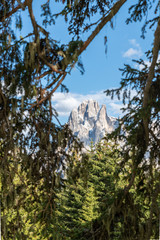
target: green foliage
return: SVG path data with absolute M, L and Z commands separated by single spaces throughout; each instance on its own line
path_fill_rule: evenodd
M 134 167 L 131 152 L 129 162 L 124 163 L 121 157 L 121 148 L 114 143 L 107 143 L 106 141 L 97 145 L 95 149 L 84 158 L 80 160 L 80 156 L 75 153 L 73 156 L 73 164 L 70 165 L 68 170 L 67 179 L 63 181 L 63 186 L 55 189 L 46 187 L 45 178 L 42 178 L 34 184 L 27 178 L 27 172 L 22 169 L 19 163 L 15 171 L 14 164 L 10 164 L 10 169 L 9 174 L 14 173 L 13 183 L 4 183 L 6 179 L 1 179 L 1 185 L 7 184 L 8 187 L 3 190 L 3 195 L 1 195 L 2 203 L 2 233 L 4 239 L 21 239 L 55 239 L 59 240 L 66 239 L 114 239 L 145 239 L 146 230 L 150 219 L 150 213 L 152 206 L 152 196 L 155 196 L 154 201 L 152 232 L 152 238 L 158 237 L 159 194 L 158 190 L 159 180 L 159 170 L 155 167 L 150 171 L 149 165 L 144 172 L 140 167 L 136 169 L 137 173 L 134 183 L 128 192 L 124 191 L 129 184 L 131 175 Z M 153 182 L 155 183 L 154 188 L 151 188 Z M 8 160 L 14 162 L 14 158 Z
M 125 115 L 119 122 L 119 126 L 106 143 L 98 145 L 94 151 L 87 157 L 82 156 L 78 151 L 82 145 L 76 140 L 67 126 L 61 126 L 57 118 L 57 113 L 52 104 L 52 95 L 60 85 L 63 91 L 68 91 L 62 82 L 75 65 L 76 63 L 82 73 L 84 72 L 83 64 L 80 60 L 80 55 L 90 44 L 108 22 L 113 26 L 112 19 L 127 0 L 103 0 L 61 1 L 48 1 L 41 5 L 41 26 L 36 20 L 31 0 L 26 1 L 2 0 L 0 4 L 0 124 L 0 177 L 2 217 L 2 239 L 8 239 L 92 239 L 97 240 L 114 239 L 143 239 L 158 238 L 159 195 L 160 191 L 159 176 L 160 130 L 160 104 L 159 63 L 158 59 L 160 35 L 159 2 L 152 0 L 139 0 L 129 5 L 129 15 L 126 21 L 127 24 L 144 20 L 141 37 L 145 37 L 147 27 L 152 30 L 156 27 L 153 44 L 153 48 L 148 50 L 146 57 L 151 64 L 150 68 L 143 59 L 136 60 L 137 68 L 127 65 L 122 70 L 122 78 L 119 89 L 109 90 L 105 92 L 112 97 L 116 95 L 126 104 L 124 110 Z M 72 38 L 66 43 L 61 43 L 54 39 L 54 33 L 50 32 L 48 26 L 52 25 L 57 23 L 57 17 L 64 19 L 68 25 L 68 31 Z M 21 30 L 25 28 L 23 11 L 27 11 L 32 27 L 25 36 L 21 36 Z M 61 9 L 60 13 L 53 12 L 52 2 L 59 4 Z M 113 143 L 121 141 L 121 147 L 113 146 L 108 143 Z M 82 33 L 86 33 L 90 36 L 85 40 L 82 37 Z M 132 90 L 136 91 L 133 97 Z
M 101 144 L 96 148 L 95 153 L 90 154 L 86 164 L 88 164 L 86 168 L 84 164 L 83 170 L 78 177 L 75 182 L 73 178 L 74 174 L 73 174 L 67 178 L 71 179 L 66 185 L 64 189 L 59 196 L 60 202 L 58 201 L 59 206 L 60 226 L 60 232 L 68 239 L 86 239 L 90 237 L 94 239 L 97 237 L 95 233 L 98 223 L 94 224 L 97 220 L 99 223 L 106 209 L 106 202 L 110 206 L 114 199 L 115 189 L 117 186 L 114 176 L 116 167 L 114 163 L 118 161 L 118 157 L 116 151 L 113 155 L 114 150 L 106 145 L 108 144 L 102 146 Z M 77 166 L 79 170 L 79 163 L 77 162 L 78 165 L 74 167 L 73 171 L 77 171 Z M 82 172 L 87 170 L 87 173 Z M 76 163 L 76 158 L 74 160 Z
M 124 164 L 123 160 L 121 157 L 121 148 L 115 144 L 105 142 L 102 144 L 98 144 L 94 152 L 92 151 L 88 156 L 87 164 L 84 161 L 83 171 L 76 175 L 76 182 L 73 178 L 74 174 L 68 176 L 69 181 L 66 182 L 65 187 L 58 195 L 57 208 L 57 222 L 59 222 L 58 228 L 56 228 L 61 234 L 60 239 L 111 239 L 145 239 L 148 226 L 150 219 L 150 215 L 152 203 L 152 193 L 155 196 L 154 203 L 152 230 L 152 238 L 157 238 L 158 234 L 159 196 L 160 196 L 157 188 L 158 184 L 159 172 L 157 168 L 152 169 L 152 177 L 149 168 L 144 172 L 141 167 L 136 168 L 137 174 L 133 185 L 131 185 L 129 191 L 126 190 L 130 184 L 130 180 L 133 173 L 134 163 L 132 159 L 132 155 L 130 152 L 130 160 Z M 152 180 L 157 183 L 151 191 Z M 76 168 L 79 168 L 79 164 L 77 160 L 78 165 L 73 167 L 73 171 L 77 171 Z M 87 174 L 83 172 L 87 170 Z

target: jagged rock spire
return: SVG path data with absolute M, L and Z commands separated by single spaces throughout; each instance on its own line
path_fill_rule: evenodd
M 70 115 L 68 123 L 71 129 L 76 136 L 82 141 L 83 141 L 85 146 L 89 146 L 92 140 L 96 144 L 100 139 L 104 137 L 106 133 L 110 133 L 111 132 L 115 129 L 117 122 L 116 118 L 110 117 L 108 117 L 106 109 L 106 105 L 102 105 L 101 109 L 98 103 L 94 100 L 87 100 L 82 103 L 77 109 L 72 110 L 71 114 Z

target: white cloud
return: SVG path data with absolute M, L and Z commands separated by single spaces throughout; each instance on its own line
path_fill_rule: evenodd
M 70 112 L 75 108 L 77 108 L 83 101 L 92 99 L 97 101 L 100 104 L 98 105 L 106 104 L 107 110 L 108 115 L 117 117 L 121 115 L 122 113 L 120 109 L 122 106 L 122 105 L 121 101 L 120 101 L 115 98 L 115 100 L 111 100 L 111 98 L 110 97 L 106 97 L 106 94 L 102 91 L 98 91 L 100 92 L 91 93 L 86 95 L 74 93 L 61 93 L 59 92 L 55 93 L 52 99 L 54 103 L 54 107 L 57 111 L 60 117 L 69 117 Z
M 138 45 L 140 44 L 136 42 L 136 39 L 131 39 L 130 41 L 129 39 L 129 43 L 134 47 L 129 48 L 126 52 L 123 53 L 123 57 L 125 58 L 140 57 L 144 54 L 143 53 L 140 45 Z
M 133 56 L 138 56 L 138 57 L 142 56 L 142 51 L 137 49 L 131 48 L 129 48 L 123 55 L 123 57 L 128 58 L 135 57 Z
M 129 42 L 132 46 L 139 48 L 140 48 L 140 44 L 136 42 L 136 39 L 130 39 Z
M 80 103 L 79 98 L 75 96 L 70 93 L 66 94 L 62 93 L 55 93 L 53 97 L 54 98 L 52 98 L 55 103 L 54 107 L 57 111 L 60 116 L 68 116 L 73 108 L 76 108 Z
M 112 109 L 113 113 L 113 114 L 118 115 L 122 115 L 122 110 L 120 109 L 124 107 L 124 105 L 123 104 L 119 104 L 112 102 L 110 103 L 109 104 Z

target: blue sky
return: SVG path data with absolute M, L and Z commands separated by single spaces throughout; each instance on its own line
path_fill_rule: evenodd
M 66 78 L 65 83 L 69 89 L 69 94 L 55 93 L 53 99 L 56 100 L 55 107 L 58 111 L 62 121 L 63 122 L 67 121 L 70 110 L 78 106 L 83 100 L 89 99 L 93 99 L 97 100 L 101 104 L 106 104 L 108 115 L 117 117 L 121 115 L 121 111 L 120 108 L 124 106 L 122 104 L 119 100 L 115 99 L 113 101 L 102 92 L 107 89 L 114 88 L 118 87 L 121 77 L 121 73 L 118 68 L 123 68 L 124 63 L 128 63 L 133 64 L 131 59 L 137 59 L 141 58 L 145 59 L 145 53 L 150 47 L 152 43 L 153 39 L 153 32 L 147 33 L 145 39 L 140 38 L 141 32 L 142 23 L 133 23 L 126 26 L 125 20 L 128 15 L 127 4 L 125 5 L 114 19 L 114 29 L 107 25 L 91 44 L 86 51 L 82 54 L 81 58 L 84 65 L 85 71 L 84 75 L 81 75 L 78 69 L 73 69 L 71 75 Z M 105 53 L 104 36 L 107 36 L 108 41 L 107 46 L 107 56 Z
M 69 94 L 57 92 L 53 95 L 54 106 L 59 114 L 60 119 L 63 124 L 67 121 L 70 111 L 77 106 L 83 101 L 87 99 L 94 99 L 98 101 L 100 105 L 102 104 L 106 104 L 108 115 L 117 117 L 121 115 L 120 107 L 122 107 L 122 103 L 116 99 L 112 101 L 103 93 L 104 90 L 118 87 L 121 77 L 121 73 L 118 68 L 123 68 L 124 63 L 128 63 L 135 64 L 130 60 L 142 58 L 145 59 L 145 51 L 150 49 L 153 39 L 154 32 L 150 30 L 145 39 L 140 38 L 142 24 L 145 22 L 139 23 L 133 23 L 126 25 L 125 21 L 128 16 L 128 7 L 132 3 L 129 1 L 122 8 L 113 20 L 114 29 L 111 29 L 110 24 L 107 25 L 93 41 L 81 57 L 85 70 L 84 76 L 80 72 L 76 67 L 72 71 L 70 76 L 69 74 L 63 83 L 69 88 Z M 64 43 L 68 41 L 70 37 L 67 32 L 67 27 L 63 20 L 58 20 L 57 24 L 49 29 L 55 36 L 55 38 Z M 37 20 L 39 20 L 39 6 L 35 4 L 34 8 Z M 25 31 L 30 30 L 30 25 L 26 16 L 25 23 Z M 107 55 L 105 54 L 104 37 L 106 35 L 108 40 L 107 45 Z M 53 5 L 58 12 L 58 4 Z M 82 35 L 83 39 L 86 39 L 87 35 Z

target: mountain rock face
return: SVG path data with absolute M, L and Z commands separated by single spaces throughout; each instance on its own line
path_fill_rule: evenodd
M 83 142 L 85 146 L 89 146 L 91 142 L 96 143 L 103 138 L 106 134 L 106 133 L 110 133 L 116 128 L 118 123 L 116 118 L 107 116 L 106 107 L 107 106 L 103 105 L 100 108 L 97 102 L 93 100 L 87 100 L 82 103 L 77 109 L 72 110 L 71 114 L 70 115 L 68 123 L 70 128 L 73 132 L 75 136 L 76 136 Z

